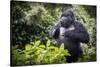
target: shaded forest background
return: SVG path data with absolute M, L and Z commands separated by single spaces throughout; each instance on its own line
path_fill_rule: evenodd
M 52 38 L 49 34 L 50 29 L 54 26 L 60 17 L 60 16 L 64 10 L 71 8 L 74 9 L 75 17 L 75 19 L 81 22 L 86 28 L 90 36 L 90 40 L 88 44 L 82 44 L 82 45 L 84 56 L 77 61 L 78 62 L 83 62 L 96 61 L 96 6 L 82 5 L 63 4 L 47 3 L 31 2 L 17 1 L 11 1 L 11 63 L 12 61 L 11 65 L 25 65 L 42 64 L 47 64 L 64 63 L 68 63 L 64 60 L 67 59 L 63 56 L 70 56 L 70 55 L 66 49 L 65 51 L 63 44 L 62 44 L 60 48 L 58 48 L 56 47 L 54 42 Z

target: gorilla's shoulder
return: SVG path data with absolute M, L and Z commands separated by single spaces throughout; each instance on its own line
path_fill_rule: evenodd
M 74 21 L 73 25 L 76 27 L 84 27 L 83 24 L 79 21 Z

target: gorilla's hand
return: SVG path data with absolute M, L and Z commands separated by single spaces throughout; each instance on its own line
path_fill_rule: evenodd
M 56 29 L 54 29 L 53 33 L 53 37 L 56 39 L 60 38 L 59 37 L 60 29 L 58 28 Z

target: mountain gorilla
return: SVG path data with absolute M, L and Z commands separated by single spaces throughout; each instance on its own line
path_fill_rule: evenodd
M 78 60 L 78 58 L 82 57 L 83 54 L 82 49 L 80 43 L 83 42 L 81 43 L 85 43 L 89 42 L 89 36 L 85 28 L 81 23 L 81 22 L 75 20 L 74 14 L 72 10 L 71 9 L 67 9 L 69 10 L 64 11 L 61 16 L 59 20 L 57 25 L 55 25 L 51 32 L 52 35 L 56 42 L 58 47 L 63 43 L 64 43 L 64 48 L 67 49 L 68 49 L 68 50 L 71 55 L 72 56 L 67 57 L 67 62 L 70 62 L 68 63 L 73 62 L 74 62 Z

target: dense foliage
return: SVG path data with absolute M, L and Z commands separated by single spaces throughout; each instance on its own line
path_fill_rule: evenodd
M 76 20 L 81 21 L 84 25 L 88 31 L 88 32 L 90 36 L 90 42 L 87 44 L 82 44 L 83 51 L 84 55 L 82 59 L 81 57 L 77 62 L 88 61 L 95 61 L 96 59 L 96 7 L 94 6 L 77 5 L 65 4 L 44 3 L 28 2 L 16 1 L 12 1 L 11 4 L 11 44 L 12 50 L 11 48 L 12 65 L 24 65 L 39 64 L 43 64 L 60 63 L 65 63 L 66 61 L 65 56 L 69 56 L 69 55 L 68 51 L 63 49 L 63 44 L 60 48 L 56 47 L 55 48 L 55 44 L 52 38 L 49 34 L 50 29 L 51 29 L 60 17 L 61 14 L 65 9 L 72 8 L 75 10 Z M 50 44 L 48 46 L 48 43 L 52 43 Z
M 36 42 L 32 44 L 34 45 L 30 44 L 28 44 L 26 45 L 24 50 L 19 49 L 18 50 L 16 45 L 16 47 L 12 47 L 12 51 L 13 49 L 12 54 L 12 58 L 13 56 L 12 63 L 14 65 L 24 65 L 39 64 L 49 64 L 53 63 L 51 64 L 56 63 L 65 63 L 67 59 L 66 60 L 65 55 L 66 57 L 71 55 L 70 54 L 69 55 L 68 50 L 64 50 L 64 44 L 61 45 L 60 48 L 54 46 L 54 44 L 51 44 L 50 40 L 48 40 L 46 44 L 46 46 L 42 44 L 39 44 L 42 42 L 38 41 L 34 41 Z

